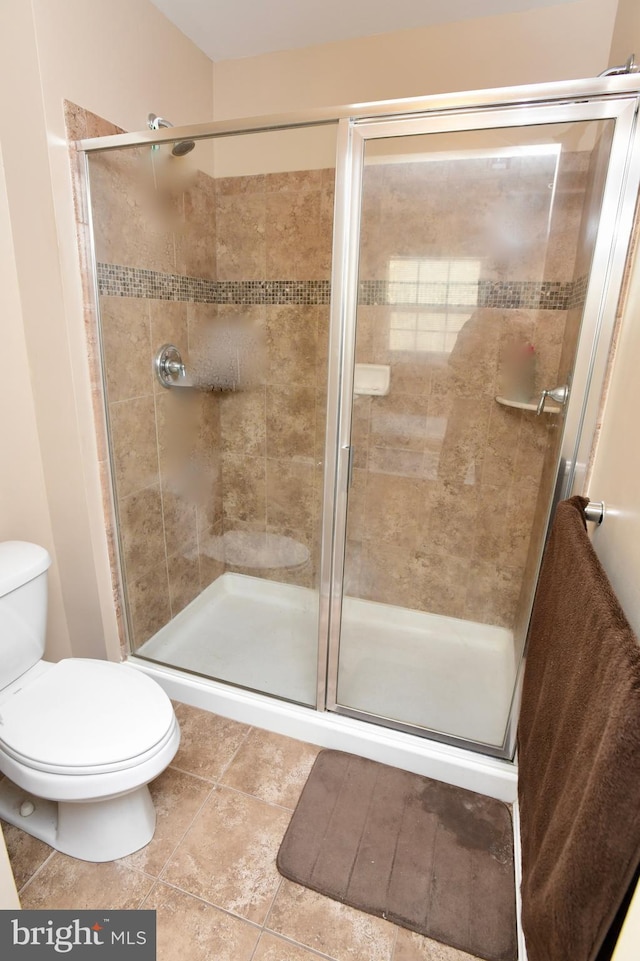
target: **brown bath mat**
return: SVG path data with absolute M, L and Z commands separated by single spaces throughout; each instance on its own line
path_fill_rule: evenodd
M 489 961 L 515 961 L 517 954 L 512 829 L 509 809 L 505 804 L 478 794 L 345 753 L 325 749 L 318 754 L 276 858 L 279 872 L 289 879 L 332 898 Z

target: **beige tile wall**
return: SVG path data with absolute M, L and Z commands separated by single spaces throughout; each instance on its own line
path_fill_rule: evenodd
M 402 360 L 386 347 L 358 352 L 358 362 L 391 364 L 391 389 L 386 397 L 356 397 L 354 409 L 354 441 L 356 457 L 348 532 L 347 568 L 350 591 L 359 596 L 447 615 L 512 626 L 526 557 L 534 509 L 551 419 L 497 405 L 494 399 L 499 392 L 499 347 L 512 337 L 514 324 L 538 345 L 543 329 L 555 323 L 559 334 L 565 322 L 561 311 L 548 318 L 540 311 L 478 310 L 458 341 L 459 351 L 450 366 L 429 355 Z M 360 308 L 374 315 L 374 328 L 388 344 L 388 308 Z M 549 339 L 546 345 L 550 355 L 560 347 Z
M 206 554 L 206 537 L 222 532 L 222 498 L 219 455 L 220 443 L 219 396 L 207 391 L 165 391 L 152 375 L 152 358 L 159 347 L 168 340 L 182 346 L 185 362 L 189 362 L 189 304 L 165 301 L 102 296 L 101 315 L 113 467 L 123 569 L 126 583 L 134 644 L 141 643 L 173 617 L 221 572 L 222 566 Z
M 568 155 L 560 172 L 559 191 L 560 209 L 567 212 L 554 232 L 560 237 L 560 251 L 565 252 L 575 242 L 573 277 L 574 281 L 588 274 L 593 253 L 593 243 L 601 205 L 613 129 L 610 121 L 602 124 L 593 149 L 590 153 Z M 562 438 L 557 422 L 550 424 L 548 443 L 545 453 L 519 601 L 516 610 L 516 636 L 524 646 L 528 625 L 533 586 L 536 582 L 545 537 L 550 505 L 550 495 L 556 482 L 557 467 Z M 556 384 L 561 385 L 570 382 L 583 313 L 581 308 L 573 307 L 568 310 L 559 361 Z M 550 272 L 557 268 L 554 258 L 555 249 L 552 242 L 545 270 Z
M 319 513 L 324 426 L 328 314 L 327 307 L 290 305 L 248 306 L 186 303 L 130 297 L 101 296 L 100 303 L 107 400 L 122 564 L 133 645 L 139 646 L 226 569 L 312 586 L 317 572 Z M 150 175 L 152 161 L 146 149 L 97 155 L 91 157 L 91 187 L 97 261 L 220 280 L 329 279 L 333 180 L 328 171 L 216 181 L 200 172 L 181 195 L 167 175 L 157 191 Z M 294 569 L 226 565 L 220 559 L 219 535 L 236 530 L 281 534 L 309 547 L 310 562 Z M 176 343 L 198 383 L 240 388 L 218 392 L 166 391 L 156 382 L 151 365 L 156 350 L 165 342 Z M 242 361 L 237 383 L 236 356 Z
M 166 342 L 176 343 L 189 365 L 191 340 L 197 345 L 200 318 L 195 305 L 173 301 L 128 297 L 100 296 L 100 307 L 105 383 L 123 579 L 128 601 L 131 641 L 137 647 L 194 599 L 224 568 L 206 549 L 210 537 L 222 533 L 222 506 L 219 395 L 202 391 L 165 391 L 155 378 L 152 365 L 156 351 Z M 180 164 L 176 158 L 161 158 L 160 174 L 154 176 L 152 153 L 146 148 L 91 156 L 91 189 L 96 257 L 99 261 L 209 279 L 215 279 L 215 205 L 212 179 L 200 172 L 174 178 L 170 165 Z
M 566 310 L 476 308 L 449 355 L 389 349 L 390 307 L 361 305 L 358 312 L 356 362 L 390 365 L 391 387 L 387 397 L 356 397 L 354 407 L 355 468 L 347 536 L 347 591 L 370 599 L 513 628 L 516 618 L 545 456 L 558 424 L 554 418 L 498 406 L 494 398 L 503 392 L 507 351 L 516 342 L 532 342 L 536 348 L 536 390 L 555 385 L 564 337 Z M 481 258 L 481 280 L 510 281 L 571 280 L 584 196 L 585 166 L 583 159 L 569 153 L 563 160 L 556 191 L 553 220 L 547 245 L 550 174 L 549 160 L 508 161 L 509 169 L 496 169 L 488 162 L 375 165 L 366 169 L 363 196 L 361 279 L 384 278 L 389 259 L 403 257 Z M 551 478 L 546 478 L 544 499 L 549 499 Z
M 310 561 L 301 568 L 274 567 L 260 570 L 228 565 L 228 569 L 307 586 L 316 584 L 319 561 L 319 535 L 326 404 L 326 369 L 328 338 L 328 307 L 302 304 L 278 304 L 247 308 L 218 307 L 219 316 L 235 312 L 248 314 L 261 335 L 262 350 L 247 379 L 250 385 L 240 393 L 226 393 L 221 398 L 221 415 L 224 506 L 224 529 L 257 531 L 288 536 L 309 549 Z M 334 170 L 314 170 L 216 180 L 217 270 L 218 280 L 330 280 Z

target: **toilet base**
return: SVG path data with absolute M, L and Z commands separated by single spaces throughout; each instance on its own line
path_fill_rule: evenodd
M 83 860 L 95 862 L 112 861 L 132 853 L 150 842 L 154 834 L 156 818 L 155 811 L 147 785 L 119 796 L 87 802 L 56 802 L 32 796 L 6 778 L 0 782 L 0 818 L 43 841 L 62 853 Z M 33 804 L 32 814 L 20 813 L 26 810 L 25 802 Z

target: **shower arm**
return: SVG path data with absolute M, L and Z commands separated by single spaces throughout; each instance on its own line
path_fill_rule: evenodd
M 601 77 L 624 75 L 636 73 L 640 71 L 640 65 L 636 64 L 635 59 L 635 55 L 632 53 L 627 60 L 624 65 L 621 65 L 608 68 L 597 75 Z

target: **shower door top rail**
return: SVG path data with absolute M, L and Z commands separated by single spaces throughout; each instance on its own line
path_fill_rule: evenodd
M 80 139 L 75 146 L 85 152 L 168 143 L 183 140 L 195 140 L 290 128 L 335 124 L 342 120 L 377 121 L 393 116 L 424 114 L 434 115 L 491 108 L 520 107 L 544 101 L 566 103 L 586 98 L 593 99 L 637 95 L 640 91 L 640 73 L 626 75 L 594 78 L 460 92 L 321 108 L 314 108 L 304 111 L 216 121 L 114 135 L 105 137 Z

